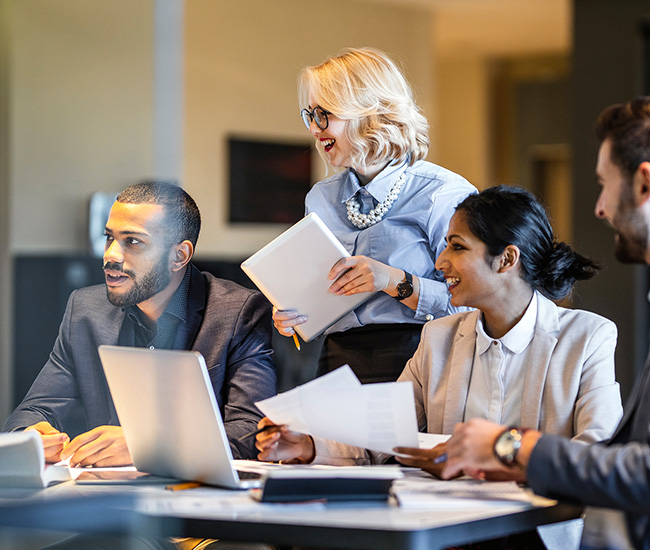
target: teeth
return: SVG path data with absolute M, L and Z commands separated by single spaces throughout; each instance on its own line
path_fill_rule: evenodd
M 459 283 L 460 282 L 460 278 L 454 277 L 449 277 L 451 278 L 446 278 L 446 284 L 449 286 L 451 286 Z
M 334 145 L 335 141 L 334 139 L 330 139 L 328 140 L 324 140 L 321 142 L 324 147 L 329 147 L 333 145 Z

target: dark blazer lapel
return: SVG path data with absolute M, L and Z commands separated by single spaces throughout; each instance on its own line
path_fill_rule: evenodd
M 449 375 L 447 379 L 446 397 L 443 418 L 443 428 L 442 433 L 448 434 L 452 433 L 455 425 L 463 420 L 469 386 L 474 359 L 476 340 L 476 324 L 479 312 L 475 311 L 463 320 L 460 324 L 450 351 L 449 364 Z
M 548 373 L 551 356 L 557 344 L 557 335 L 560 329 L 557 307 L 549 300 L 538 293 L 538 307 L 535 331 L 529 357 L 530 361 L 526 371 L 522 400 L 521 419 L 521 426 L 536 429 L 539 427 L 542 396 Z

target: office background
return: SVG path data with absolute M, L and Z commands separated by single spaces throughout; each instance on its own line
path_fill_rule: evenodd
M 198 202 L 204 219 L 196 260 L 237 278 L 236 264 L 288 227 L 282 224 L 229 223 L 228 139 L 232 137 L 276 143 L 311 143 L 297 112 L 296 77 L 302 66 L 318 63 L 347 46 L 372 46 L 385 50 L 401 63 L 431 124 L 431 160 L 464 175 L 480 188 L 499 183 L 524 185 L 545 199 L 559 235 L 605 263 L 606 269 L 596 280 L 579 285 L 572 304 L 604 314 L 618 324 L 617 374 L 626 395 L 648 347 L 648 269 L 617 264 L 612 254 L 612 232 L 592 215 L 597 190 L 593 175 L 597 148 L 592 130 L 595 117 L 604 106 L 650 90 L 647 27 L 650 11 L 646 0 L 337 0 L 322 2 L 299 0 L 111 0 L 0 0 L 0 417 L 4 418 L 16 404 L 15 383 L 23 372 L 40 368 L 48 355 L 69 290 L 101 278 L 98 260 L 88 257 L 88 202 L 95 191 L 115 193 L 130 184 L 149 179 L 178 180 Z M 325 174 L 319 159 L 314 159 L 313 182 Z M 16 327 L 21 321 L 26 331 L 19 342 Z

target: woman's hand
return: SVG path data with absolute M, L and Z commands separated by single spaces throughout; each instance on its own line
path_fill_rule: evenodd
M 387 265 L 365 256 L 351 256 L 339 260 L 330 270 L 328 278 L 335 281 L 330 287 L 330 292 L 340 295 L 351 295 L 363 292 L 381 291 L 385 290 L 392 295 L 396 295 L 396 287 L 404 279 L 404 271 Z
M 401 455 L 409 455 L 407 456 L 396 456 L 397 461 L 406 466 L 410 466 L 420 468 L 440 479 L 446 457 L 446 443 L 441 443 L 430 449 L 399 447 L 393 450 Z M 439 462 L 435 461 L 439 458 Z
M 274 325 L 278 332 L 284 336 L 290 337 L 295 333 L 294 326 L 307 322 L 307 316 L 299 314 L 296 310 L 279 310 L 273 306 L 273 319 Z
M 263 461 L 283 461 L 301 463 L 308 463 L 312 462 L 315 456 L 315 450 L 313 441 L 310 436 L 289 430 L 285 425 L 275 425 L 265 416 L 258 424 L 258 429 L 270 425 L 274 427 L 256 435 L 256 447 L 260 452 L 258 455 L 258 460 Z

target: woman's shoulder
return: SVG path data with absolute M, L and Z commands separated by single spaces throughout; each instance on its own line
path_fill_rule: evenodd
M 315 183 L 312 189 L 317 188 L 330 187 L 328 186 L 336 185 L 346 180 L 348 176 L 348 169 L 337 172 Z
M 463 335 L 475 332 L 477 310 L 470 310 L 440 317 L 436 319 L 426 322 L 423 327 L 422 335 L 422 339 L 427 338 L 437 340 L 452 337 L 459 332 Z
M 316 196 L 325 196 L 329 197 L 334 193 L 338 193 L 341 185 L 346 181 L 348 174 L 348 170 L 343 170 L 315 183 L 307 194 L 307 200 L 313 199 Z
M 406 168 L 406 172 L 414 178 L 420 179 L 433 185 L 456 184 L 467 188 L 475 191 L 475 187 L 461 175 L 439 165 L 423 160 L 418 160 L 413 165 Z
M 552 304 L 552 308 L 556 310 L 560 330 L 564 331 L 592 333 L 598 330 L 602 330 L 612 332 L 615 336 L 617 333 L 617 328 L 614 322 L 596 313 L 590 311 L 563 307 L 556 304 L 547 298 L 543 298 L 546 302 Z

